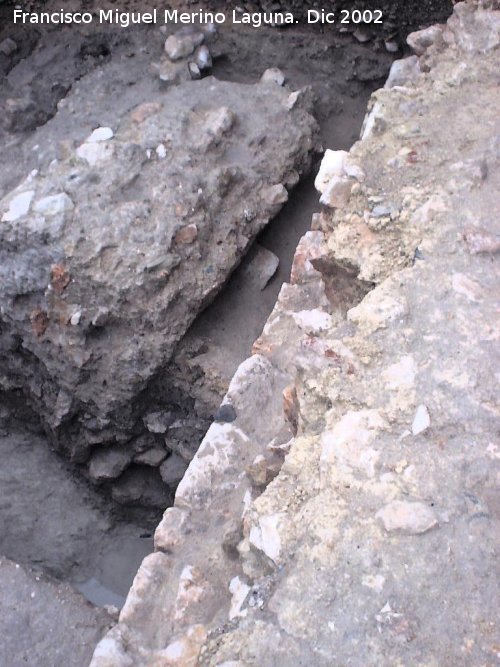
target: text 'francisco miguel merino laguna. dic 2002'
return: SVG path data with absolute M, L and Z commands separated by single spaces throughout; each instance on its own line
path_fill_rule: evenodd
M 149 11 L 135 12 L 129 12 L 117 10 L 99 10 L 95 12 L 73 12 L 62 10 L 51 12 L 27 12 L 17 8 L 13 10 L 13 22 L 17 24 L 31 24 L 35 25 L 46 24 L 56 25 L 75 24 L 114 24 L 125 28 L 134 24 L 156 24 L 195 25 L 222 24 L 229 22 L 257 27 L 264 25 L 286 25 L 300 22 L 291 12 L 260 12 L 250 13 L 234 10 L 230 13 L 199 10 L 191 12 L 181 12 L 177 10 L 166 10 L 159 12 L 156 8 Z M 365 12 L 355 10 L 351 11 L 343 10 L 339 13 L 315 9 L 307 11 L 306 22 L 311 24 L 334 23 L 365 22 L 382 23 L 382 12 L 378 10 Z M 355 19 L 359 13 L 360 21 Z M 371 16 L 365 16 L 368 12 Z

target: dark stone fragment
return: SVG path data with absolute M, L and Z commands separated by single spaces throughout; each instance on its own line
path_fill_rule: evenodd
M 214 421 L 221 423 L 229 423 L 235 421 L 237 415 L 235 410 L 233 406 L 229 404 L 225 404 L 220 406 L 214 415 Z

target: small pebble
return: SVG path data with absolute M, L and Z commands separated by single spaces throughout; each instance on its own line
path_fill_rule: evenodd
M 392 41 L 388 41 L 384 42 L 386 50 L 390 53 L 394 53 L 398 52 L 399 48 L 398 44 L 396 42 Z
M 206 45 L 202 45 L 196 50 L 195 55 L 195 60 L 196 64 L 201 71 L 210 69 L 212 66 L 212 58 L 209 50 Z
M 195 80 L 201 79 L 201 72 L 199 66 L 194 62 L 189 62 L 188 65 L 189 72 L 192 79 Z
M 82 313 L 80 312 L 82 311 L 77 311 L 71 316 L 70 320 L 70 324 L 73 326 L 77 326 L 80 322 Z

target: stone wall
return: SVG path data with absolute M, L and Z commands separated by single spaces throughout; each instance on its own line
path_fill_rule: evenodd
M 344 664 L 485 665 L 496 661 L 495 534 L 498 530 L 498 447 L 495 440 L 496 408 L 494 303 L 499 274 L 498 187 L 500 183 L 498 92 L 500 13 L 459 2 L 447 24 L 409 37 L 416 56 L 394 65 L 386 87 L 374 94 L 361 139 L 349 152 L 327 152 L 316 182 L 324 207 L 297 249 L 290 282 L 285 285 L 250 359 L 241 364 L 225 399 L 235 418 L 231 423 L 212 425 L 178 489 L 174 507 L 168 509 L 154 536 L 156 549 L 142 564 L 117 624 L 95 650 L 92 667 L 144 665 L 283 666 Z

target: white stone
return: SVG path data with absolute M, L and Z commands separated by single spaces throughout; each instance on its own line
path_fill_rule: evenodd
M 70 324 L 74 326 L 77 326 L 80 322 L 82 314 L 82 312 L 81 311 L 77 311 L 71 316 L 70 320 Z
M 409 83 L 412 83 L 421 73 L 419 62 L 417 56 L 410 56 L 410 57 L 394 61 L 391 67 L 388 78 L 384 87 L 388 89 L 398 86 L 405 86 Z
M 288 97 L 285 103 L 285 107 L 289 110 L 293 109 L 297 103 L 300 97 L 300 91 L 293 91 Z
M 189 606 L 199 602 L 204 595 L 205 590 L 202 584 L 204 583 L 201 573 L 198 569 L 190 565 L 186 565 L 183 569 L 179 578 L 178 591 L 175 606 L 174 618 L 179 621 L 184 615 Z
M 114 136 L 113 130 L 108 127 L 100 127 L 95 129 L 87 139 L 85 143 L 96 143 L 106 141 L 110 139 Z
M 197 46 L 198 46 L 204 41 L 204 36 L 202 32 L 188 31 L 182 32 L 180 31 L 176 34 L 170 35 L 165 42 L 164 49 L 168 57 L 173 61 L 179 60 L 193 54 Z
M 162 159 L 166 158 L 167 152 L 166 148 L 164 144 L 159 144 L 156 149 L 156 153 L 159 158 Z
M 155 652 L 148 664 L 160 665 L 163 667 L 195 667 L 199 664 L 198 660 L 201 648 L 206 639 L 206 629 L 201 625 L 193 625 L 188 630 L 185 635 L 170 643 L 165 649 Z
M 279 68 L 273 67 L 265 70 L 261 77 L 261 82 L 266 84 L 270 83 L 278 85 L 283 86 L 285 82 L 285 76 Z
M 285 187 L 281 184 L 277 184 L 275 185 L 266 187 L 262 191 L 262 196 L 265 202 L 271 205 L 280 205 L 286 203 L 288 200 L 288 192 Z
M 362 410 L 357 412 L 349 411 L 336 423 L 332 430 L 324 432 L 321 439 L 322 448 L 321 459 L 322 464 L 333 464 L 340 469 L 357 470 L 364 472 L 368 477 L 373 477 L 380 453 L 369 446 L 375 439 L 380 431 L 386 427 L 386 423 L 377 410 Z
M 436 214 L 447 211 L 449 207 L 442 195 L 433 194 L 423 205 L 416 209 L 411 218 L 411 225 L 414 226 L 418 225 L 421 226 L 436 225 Z
M 278 529 L 279 524 L 284 515 L 282 512 L 276 514 L 264 516 L 259 518 L 258 525 L 251 528 L 249 538 L 250 543 L 256 548 L 264 553 L 269 558 L 276 563 L 281 552 L 281 540 Z
M 143 422 L 149 432 L 157 434 L 164 434 L 172 424 L 172 418 L 170 412 L 161 410 L 146 414 L 143 418 Z
M 398 52 L 399 48 L 399 46 L 397 42 L 393 41 L 385 41 L 384 43 L 386 50 L 390 53 L 394 53 Z
M 399 390 L 410 389 L 414 386 L 417 369 L 414 359 L 410 356 L 405 356 L 400 359 L 400 361 L 390 366 L 382 373 L 382 377 L 385 382 L 388 389 L 393 390 Z
M 296 324 L 302 329 L 310 333 L 318 333 L 322 331 L 327 330 L 332 326 L 332 317 L 327 313 L 319 309 L 314 309 L 310 310 L 305 310 L 293 313 L 293 318 Z
M 324 155 L 314 184 L 317 191 L 324 194 L 333 178 L 343 176 L 346 162 L 348 155 L 347 151 L 339 150 L 336 151 L 327 149 Z
M 69 196 L 65 193 L 60 193 L 47 196 L 35 202 L 33 206 L 33 210 L 45 216 L 53 216 L 72 210 L 74 206 L 73 202 Z
M 373 132 L 376 126 L 378 120 L 382 119 L 384 114 L 384 108 L 381 102 L 377 101 L 373 106 L 370 112 L 366 114 L 361 131 L 361 140 L 366 140 Z
M 76 153 L 78 157 L 87 161 L 90 166 L 93 166 L 110 158 L 113 154 L 113 146 L 105 143 L 89 143 L 85 142 L 77 148 Z
M 443 32 L 443 28 L 438 25 L 433 25 L 424 29 L 410 33 L 407 38 L 407 43 L 417 56 L 421 56 L 424 52 L 442 36 Z
M 133 659 L 127 656 L 121 643 L 111 636 L 106 636 L 98 643 L 95 649 L 90 667 L 133 667 Z
M 387 532 L 400 532 L 406 534 L 421 534 L 435 527 L 438 523 L 437 519 L 432 509 L 423 503 L 419 502 L 399 501 L 393 501 L 377 512 L 376 517 L 381 520 L 384 527 Z
M 344 170 L 345 174 L 352 178 L 356 179 L 357 181 L 362 182 L 365 180 L 365 174 L 359 165 L 355 163 L 349 154 L 344 165 Z
M 242 610 L 242 607 L 250 591 L 250 587 L 246 584 L 237 576 L 230 581 L 229 588 L 232 598 L 229 613 L 229 620 L 239 617 L 245 617 L 247 614 L 247 610 Z
M 214 490 L 212 483 L 212 478 L 216 471 L 220 472 L 226 468 L 230 462 L 236 460 L 238 455 L 237 450 L 238 445 L 248 442 L 248 437 L 232 423 L 225 423 L 221 424 L 213 422 L 203 440 L 197 453 L 190 464 L 176 491 L 176 503 L 179 507 L 196 505 L 200 496 L 210 497 Z
M 29 211 L 32 200 L 34 196 L 35 192 L 32 190 L 19 193 L 12 198 L 9 203 L 9 210 L 2 216 L 2 221 L 7 222 L 12 222 L 26 215 Z
M 209 50 L 206 45 L 201 45 L 197 50 L 195 54 L 195 60 L 196 64 L 200 70 L 207 70 L 211 68 L 213 63 L 212 62 L 212 58 Z
M 378 592 L 382 592 L 385 581 L 385 577 L 380 574 L 375 575 L 367 575 L 363 576 L 362 581 L 362 585 L 372 589 Z
M 429 427 L 431 423 L 429 413 L 425 405 L 421 404 L 417 408 L 413 421 L 411 429 L 414 436 L 418 435 L 422 433 Z
M 397 300 L 390 294 L 384 285 L 380 285 L 370 292 L 357 307 L 350 309 L 347 314 L 347 318 L 370 331 L 374 331 L 382 327 L 386 327 L 388 323 L 392 322 L 399 318 L 402 318 L 407 312 L 407 306 L 405 301 L 401 295 Z
M 351 179 L 341 176 L 333 176 L 320 199 L 320 203 L 331 208 L 342 208 L 348 203 L 353 187 L 353 183 Z
M 371 38 L 371 34 L 369 31 L 362 28 L 358 28 L 353 32 L 353 36 L 358 42 L 363 43 L 369 42 Z

